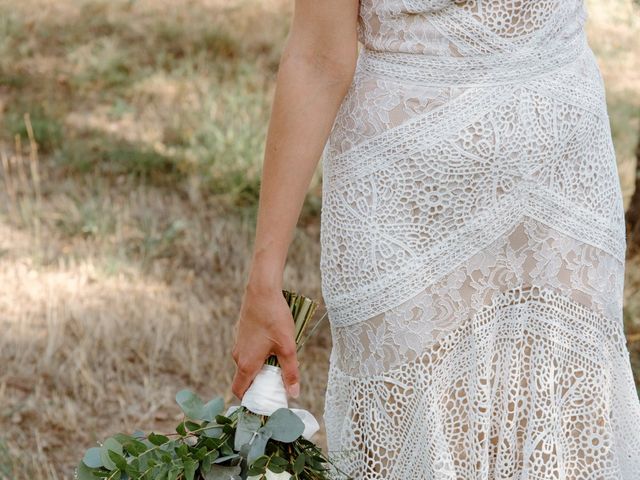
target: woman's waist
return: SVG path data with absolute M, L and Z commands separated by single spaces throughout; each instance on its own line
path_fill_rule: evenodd
M 395 79 L 399 81 L 417 84 L 443 86 L 480 86 L 524 82 L 568 66 L 590 50 L 585 33 L 581 32 L 569 39 L 534 48 L 523 48 L 510 52 L 471 56 L 451 56 L 376 50 L 365 47 L 361 49 L 359 57 L 359 67 L 363 72 L 371 75 Z

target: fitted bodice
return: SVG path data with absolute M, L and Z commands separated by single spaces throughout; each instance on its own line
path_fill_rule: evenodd
M 359 39 L 366 49 L 379 51 L 421 53 L 430 55 L 462 57 L 512 52 L 520 50 L 541 51 L 563 42 L 569 42 L 576 36 L 582 34 L 587 14 L 582 0 L 360 0 Z

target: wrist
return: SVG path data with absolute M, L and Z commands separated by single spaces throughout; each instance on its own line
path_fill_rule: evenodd
M 245 287 L 246 289 L 255 293 L 266 293 L 281 292 L 283 283 L 282 272 L 278 269 L 253 266 L 249 274 Z

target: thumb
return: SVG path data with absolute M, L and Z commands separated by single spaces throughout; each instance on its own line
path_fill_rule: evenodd
M 285 386 L 289 395 L 295 398 L 299 397 L 299 372 L 296 348 L 295 342 L 293 341 L 284 345 L 277 354 L 278 360 L 282 370 L 282 375 Z

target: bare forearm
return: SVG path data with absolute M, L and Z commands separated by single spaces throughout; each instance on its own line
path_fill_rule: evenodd
M 270 289 L 280 289 L 287 253 L 305 197 L 338 109 L 351 81 L 353 71 L 347 66 L 332 65 L 329 61 L 300 48 L 285 48 L 280 65 L 265 150 L 256 232 L 249 284 Z

